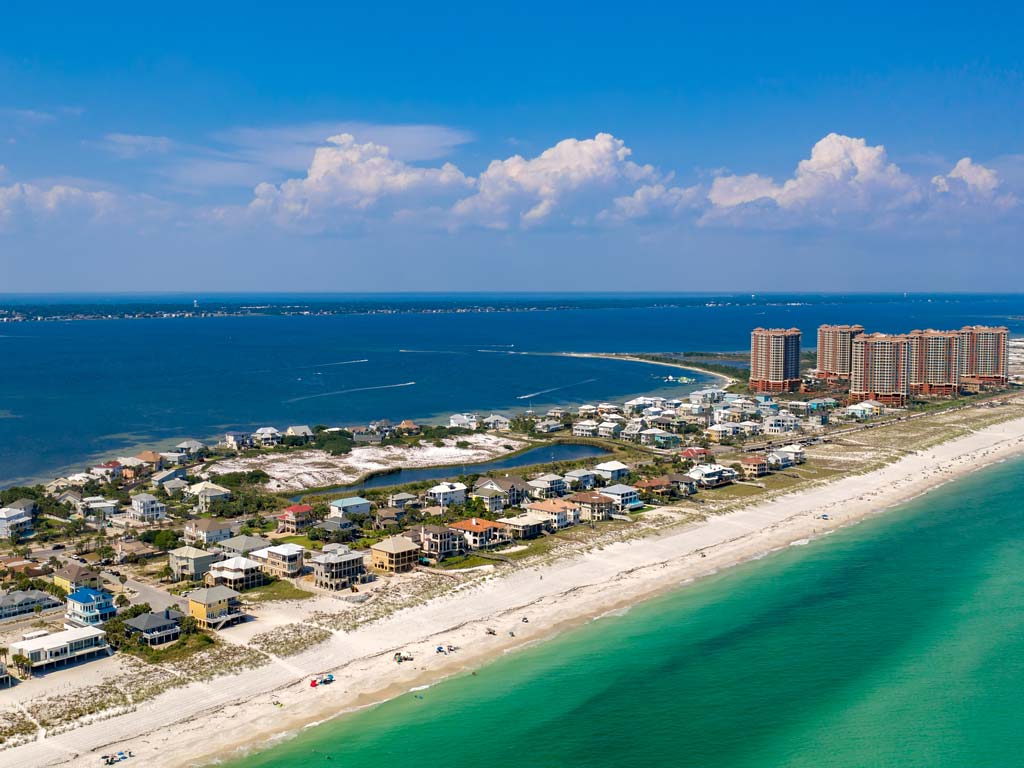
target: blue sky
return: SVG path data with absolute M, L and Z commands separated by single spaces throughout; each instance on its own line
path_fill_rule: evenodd
M 0 291 L 133 290 L 551 290 L 1003 289 L 1024 276 L 1019 244 L 1024 208 L 1024 77 L 1021 7 L 977 9 L 951 4 L 862 4 L 839 10 L 816 4 L 579 4 L 521 3 L 500 10 L 480 4 L 178 5 L 171 11 L 114 4 L 91 14 L 75 3 L 57 6 L 7 3 L 0 31 Z

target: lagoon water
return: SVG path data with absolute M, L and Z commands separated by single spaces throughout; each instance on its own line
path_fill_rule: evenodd
M 758 325 L 794 325 L 805 330 L 804 346 L 813 347 L 815 326 L 823 322 L 860 322 L 872 329 L 890 331 L 920 327 L 958 327 L 966 323 L 1006 323 L 1017 333 L 1024 328 L 1024 296 L 742 296 L 520 297 L 501 296 L 435 297 L 353 298 L 366 313 L 325 316 L 265 316 L 16 323 L 0 326 L 0 487 L 85 465 L 88 460 L 137 452 L 139 446 L 167 445 L 189 436 L 207 440 L 228 430 L 295 424 L 353 425 L 376 419 L 427 419 L 460 411 L 506 411 L 625 398 L 648 392 L 682 394 L 694 387 L 667 384 L 663 377 L 677 370 L 619 361 L 522 354 L 567 351 L 692 351 L 741 350 L 749 346 L 749 329 Z M 67 297 L 0 297 L 0 308 L 68 303 Z M 153 307 L 157 297 L 101 297 L 108 309 Z M 546 306 L 543 311 L 464 311 L 500 298 L 501 302 Z M 249 303 L 313 303 L 310 297 L 252 296 Z M 368 314 L 385 306 L 402 310 L 393 314 Z M 192 301 L 177 298 L 177 308 L 190 308 Z M 160 307 L 176 306 L 166 297 L 159 297 Z
M 468 675 L 441 682 L 424 691 L 311 728 L 271 749 L 230 763 L 233 768 L 280 768 L 442 764 L 449 768 L 655 767 L 746 768 L 862 768 L 866 766 L 1020 766 L 1024 750 L 1024 523 L 1019 493 L 1024 480 L 1024 461 L 1017 460 L 984 471 L 873 520 L 731 570 L 618 615 L 604 617 L 543 644 L 508 655 Z

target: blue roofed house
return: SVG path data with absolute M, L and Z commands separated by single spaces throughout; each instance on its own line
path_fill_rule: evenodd
M 352 514 L 369 514 L 372 509 L 372 502 L 359 496 L 335 499 L 330 504 L 331 510 L 328 517 L 345 517 Z
M 94 626 L 102 624 L 116 615 L 116 610 L 111 593 L 87 587 L 83 587 L 73 592 L 68 596 L 65 615 L 68 623 L 74 626 Z

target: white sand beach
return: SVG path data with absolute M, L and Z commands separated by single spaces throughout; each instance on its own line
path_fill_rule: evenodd
M 993 425 L 929 449 L 910 454 L 882 468 L 776 498 L 657 535 L 623 541 L 539 568 L 521 568 L 499 578 L 483 579 L 349 632 L 339 631 L 315 649 L 254 670 L 172 690 L 139 705 L 137 710 L 0 753 L 0 764 L 32 768 L 61 765 L 98 765 L 98 754 L 131 749 L 139 765 L 165 767 L 202 764 L 234 756 L 309 725 L 480 665 L 500 654 L 730 566 L 880 512 L 994 462 L 1024 452 L 1024 418 Z M 297 621 L 294 613 L 282 616 L 270 609 L 245 631 L 265 630 L 273 622 Z M 331 687 L 310 689 L 309 675 L 327 671 L 337 678 Z M 413 654 L 415 661 L 398 665 L 391 658 L 398 649 Z M 434 653 L 436 644 L 459 646 L 460 652 L 448 656 Z M 487 626 L 497 630 L 496 637 L 484 633 Z

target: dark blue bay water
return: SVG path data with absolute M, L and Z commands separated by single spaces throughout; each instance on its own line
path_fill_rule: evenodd
M 681 394 L 691 388 L 664 383 L 665 370 L 638 363 L 517 353 L 572 351 L 708 351 L 745 349 L 752 326 L 794 325 L 805 329 L 805 346 L 814 346 L 813 329 L 822 322 L 859 322 L 872 329 L 892 331 L 921 326 L 957 326 L 967 323 L 1006 323 L 1019 333 L 1024 315 L 1024 296 L 877 296 L 669 297 L 526 297 L 504 296 L 459 297 L 357 297 L 335 302 L 362 310 L 363 314 L 77 321 L 3 324 L 0 333 L 0 486 L 41 476 L 103 456 L 191 436 L 206 439 L 230 429 L 250 429 L 266 424 L 358 424 L 374 419 L 427 419 L 458 411 L 512 410 L 626 397 L 653 391 Z M 116 308 L 191 307 L 181 297 L 88 297 L 88 304 Z M 312 297 L 219 297 L 216 302 L 228 305 L 314 302 Z M 0 297 L 0 308 L 70 302 L 70 298 Z M 488 304 L 538 307 L 537 311 L 455 311 Z M 386 305 L 394 314 L 367 314 Z

